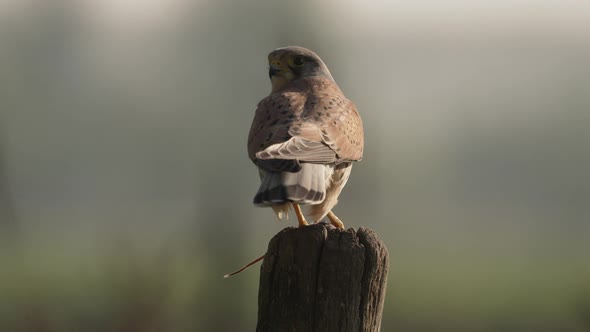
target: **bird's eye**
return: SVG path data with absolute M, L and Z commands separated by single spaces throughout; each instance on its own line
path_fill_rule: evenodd
M 293 59 L 293 64 L 297 66 L 302 66 L 304 63 L 305 62 L 303 57 L 302 56 L 298 56 Z

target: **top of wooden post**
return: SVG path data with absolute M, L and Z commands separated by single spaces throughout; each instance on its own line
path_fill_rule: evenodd
M 385 246 L 372 230 L 365 228 L 341 230 L 325 224 L 315 224 L 310 226 L 284 229 L 271 239 L 261 270 L 260 281 L 258 322 L 257 331 L 262 332 L 270 331 L 341 332 L 372 332 L 379 331 L 385 294 L 388 265 L 388 253 Z

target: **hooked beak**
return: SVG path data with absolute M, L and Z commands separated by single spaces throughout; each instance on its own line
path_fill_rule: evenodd
M 270 64 L 269 69 L 269 78 L 271 78 L 276 75 L 282 71 L 282 69 L 275 64 Z

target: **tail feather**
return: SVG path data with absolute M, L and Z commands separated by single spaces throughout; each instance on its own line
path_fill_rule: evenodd
M 302 163 L 300 172 L 271 172 L 261 171 L 261 185 L 254 199 L 254 205 L 265 206 L 289 202 L 305 204 L 319 204 L 324 200 L 326 189 L 326 171 L 327 165 L 321 164 Z
M 276 203 L 280 203 L 285 201 L 286 195 L 284 188 L 281 184 L 280 180 L 280 176 L 276 176 L 281 173 L 266 173 L 262 178 L 262 182 L 260 186 L 259 190 L 254 199 L 254 204 L 259 205 L 266 205 Z

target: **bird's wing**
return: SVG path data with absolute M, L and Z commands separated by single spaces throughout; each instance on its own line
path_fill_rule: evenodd
M 325 85 L 323 90 L 306 96 L 301 93 L 287 93 L 272 95 L 264 99 L 259 105 L 250 132 L 248 144 L 249 157 L 262 168 L 265 160 L 291 160 L 299 162 L 328 163 L 334 163 L 361 160 L 363 151 L 363 133 L 361 120 L 353 103 L 346 99 L 335 84 L 330 82 L 333 86 Z M 290 169 L 294 165 L 288 165 Z
M 275 93 L 265 98 L 258 104 L 250 130 L 248 140 L 248 154 L 251 160 L 256 161 L 256 153 L 265 149 L 274 144 L 286 142 L 292 137 L 289 133 L 289 130 L 294 121 L 298 120 L 304 106 L 304 98 L 300 95 L 293 93 Z
M 318 163 L 332 163 L 336 162 L 336 153 L 327 145 L 322 142 L 312 141 L 299 137 L 292 137 L 287 141 L 272 145 L 256 154 L 257 159 L 266 160 L 271 159 L 294 160 Z
M 323 142 L 318 126 L 309 122 L 306 118 L 305 111 L 307 97 L 301 92 L 284 92 L 270 95 L 259 103 L 249 134 L 248 145 L 249 156 L 258 166 L 271 171 L 296 171 L 300 169 L 299 162 L 333 163 L 336 159 L 336 153 Z
M 337 163 L 361 160 L 363 155 L 364 137 L 362 122 L 354 104 L 344 96 L 334 82 L 329 82 L 332 84 L 326 84 L 320 92 L 315 94 L 314 107 L 307 112 L 306 117 L 308 120 L 299 127 L 293 126 L 291 133 L 294 137 L 300 137 L 308 139 L 312 141 L 320 141 L 331 149 L 336 155 L 336 161 Z

